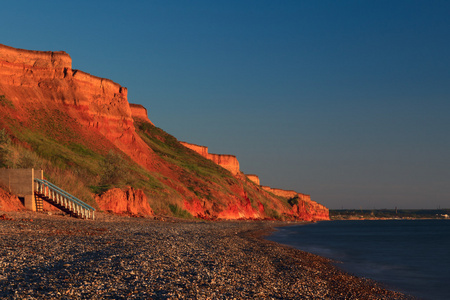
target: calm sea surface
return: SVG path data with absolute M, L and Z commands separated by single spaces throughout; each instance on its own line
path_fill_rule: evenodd
M 424 299 L 450 299 L 450 220 L 388 220 L 384 221 L 338 221 L 322 222 L 300 226 L 293 226 L 281 228 L 267 239 L 280 243 L 292 246 L 299 249 L 333 259 L 338 267 L 357 276 L 370 278 L 382 283 L 385 287 Z

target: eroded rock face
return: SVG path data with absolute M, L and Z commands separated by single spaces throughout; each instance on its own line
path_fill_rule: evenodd
M 118 148 L 128 154 L 134 161 L 147 168 L 151 166 L 152 151 L 140 138 L 135 131 L 131 108 L 127 99 L 127 89 L 108 79 L 100 78 L 81 71 L 71 69 L 72 61 L 69 55 L 64 52 L 49 52 L 22 50 L 0 45 L 0 94 L 13 103 L 17 113 L 17 118 L 22 118 L 24 122 L 28 121 L 31 108 L 35 111 L 44 110 L 51 115 L 53 111 L 64 111 L 70 114 L 80 125 L 89 130 L 95 130 L 109 140 Z
M 290 202 L 293 203 L 298 202 L 292 205 L 291 214 L 295 215 L 304 220 L 311 221 L 325 220 L 329 220 L 329 210 L 324 206 L 314 201 L 312 201 L 310 195 L 303 194 L 292 190 L 286 190 L 271 188 L 267 186 L 262 186 L 263 189 L 272 193 L 275 195 L 288 199 L 297 199 Z
M 153 211 L 148 203 L 147 197 L 143 191 L 138 189 L 135 189 L 131 187 L 127 187 L 122 189 L 116 188 L 111 189 L 104 193 L 95 197 L 96 202 L 101 210 L 111 212 L 117 214 L 122 214 L 140 216 L 150 216 L 154 215 Z
M 247 220 L 266 219 L 267 217 L 264 210 L 264 207 L 258 200 L 255 206 L 252 203 L 243 187 L 238 185 L 233 185 L 228 188 L 233 192 L 235 196 L 227 198 L 225 203 L 217 204 L 219 203 L 209 203 L 206 201 L 201 201 L 197 200 L 193 202 L 184 201 L 184 207 L 188 210 L 193 209 L 195 216 L 216 220 Z M 195 207 L 191 207 L 193 203 Z
M 138 118 L 143 120 L 153 125 L 154 125 L 150 120 L 148 117 L 148 113 L 146 108 L 144 106 L 137 104 L 130 103 L 130 107 L 132 116 L 134 118 Z
M 8 192 L 1 188 L 0 189 L 0 212 L 21 211 L 26 210 L 25 206 L 21 202 L 18 197 Z
M 320 204 L 314 201 L 306 201 L 300 199 L 299 203 L 293 205 L 292 209 L 292 213 L 300 218 L 300 219 L 308 221 L 312 221 L 329 220 L 329 209 Z
M 211 220 L 251 220 L 266 219 L 268 218 L 264 210 L 264 206 L 259 202 L 257 203 L 257 207 L 253 207 L 250 200 L 245 196 L 242 198 L 238 198 L 228 199 L 226 205 L 220 207 L 209 202 L 196 199 L 189 201 L 185 200 L 183 204 L 183 209 L 187 210 L 195 217 Z
M 266 218 L 264 213 L 264 209 L 262 206 L 262 212 L 258 211 L 261 207 L 258 204 L 258 208 L 252 207 L 251 202 L 247 199 L 247 201 L 243 202 L 229 202 L 227 208 L 218 214 L 218 219 L 229 220 L 249 219 L 251 220 L 262 219 Z
M 258 185 L 260 185 L 260 180 L 258 176 L 253 174 L 246 174 L 247 178 L 253 182 Z
M 299 195 L 304 196 L 309 196 L 307 195 L 302 194 L 295 192 L 297 191 L 289 190 L 284 190 L 280 189 L 272 188 L 268 186 L 262 186 L 263 189 L 272 193 L 278 196 L 286 198 L 291 198 L 295 197 Z
M 38 68 L 48 68 L 57 69 L 72 68 L 72 61 L 70 57 L 66 52 L 62 51 L 53 52 L 51 51 L 36 51 L 20 49 L 15 48 L 0 44 L 0 60 L 14 65 L 32 66 Z
M 184 146 L 196 152 L 202 156 L 206 158 L 208 158 L 208 147 L 204 146 L 197 145 L 181 141 L 180 143 Z
M 231 172 L 234 176 L 240 173 L 240 169 L 238 160 L 237 160 L 236 156 L 232 155 L 218 154 L 208 154 L 207 158 Z
M 208 153 L 208 147 L 192 144 L 185 142 L 179 142 L 184 146 L 196 152 L 206 158 L 210 160 L 231 172 L 234 175 L 240 174 L 239 163 L 237 159 L 236 156 L 232 155 L 220 154 L 214 154 Z

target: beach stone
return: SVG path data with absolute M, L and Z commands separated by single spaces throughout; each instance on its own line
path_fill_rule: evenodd
M 289 299 L 408 299 L 404 295 L 383 289 L 374 282 L 352 276 L 337 269 L 327 259 L 265 240 L 261 237 L 284 223 L 276 222 L 242 221 L 207 222 L 187 221 L 168 218 L 169 222 L 143 218 L 129 218 L 99 213 L 95 222 L 36 213 L 33 223 L 20 221 L 24 216 L 16 212 L 8 222 L 0 222 L 0 299 L 119 299 Z

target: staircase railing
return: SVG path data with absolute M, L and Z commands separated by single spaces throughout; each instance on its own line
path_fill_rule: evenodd
M 54 205 L 62 210 L 67 212 L 77 217 L 85 219 L 94 219 L 94 215 L 95 209 L 72 195 L 46 180 L 34 178 L 35 186 L 35 195 L 41 198 Z

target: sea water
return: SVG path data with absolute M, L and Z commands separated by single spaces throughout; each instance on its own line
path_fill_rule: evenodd
M 358 276 L 373 279 L 389 289 L 405 293 L 423 299 L 450 299 L 450 220 L 379 220 L 375 221 L 328 221 L 298 226 L 282 227 L 267 239 L 335 260 L 337 266 L 345 271 Z

